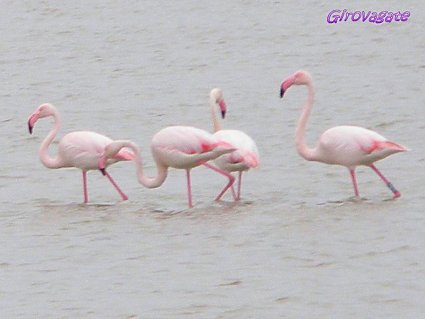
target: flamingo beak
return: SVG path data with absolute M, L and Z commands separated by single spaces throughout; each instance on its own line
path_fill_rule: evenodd
M 34 125 L 39 118 L 39 114 L 38 113 L 34 113 L 29 117 L 28 121 L 28 125 L 29 133 L 32 134 Z
M 285 91 L 286 90 L 282 87 L 281 86 L 280 93 L 280 98 L 283 98 Z
M 101 172 L 105 177 L 106 174 L 106 169 L 105 171 L 106 165 L 106 157 L 104 152 L 99 159 L 98 162 L 98 167 Z
M 224 120 L 226 114 L 227 108 L 226 104 L 225 104 L 224 100 L 222 100 L 219 102 L 219 106 L 221 111 L 221 115 Z
M 295 80 L 295 76 L 293 75 L 289 77 L 282 82 L 280 90 L 280 98 L 284 98 L 283 97 L 288 88 L 292 86 L 294 84 Z

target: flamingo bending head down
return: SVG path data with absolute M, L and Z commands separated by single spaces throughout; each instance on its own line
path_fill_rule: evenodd
M 171 126 L 163 129 L 158 132 L 153 136 L 151 144 L 151 149 L 153 157 L 156 163 L 157 173 L 156 177 L 148 177 L 144 175 L 142 160 L 138 146 L 133 142 L 126 140 L 121 140 L 111 143 L 105 147 L 102 155 L 99 160 L 98 165 L 99 169 L 103 170 L 108 160 L 115 157 L 122 149 L 126 147 L 131 149 L 135 155 L 134 161 L 136 165 L 136 172 L 138 180 L 141 184 L 148 188 L 156 188 L 162 185 L 165 181 L 169 167 L 186 170 L 188 201 L 189 208 L 193 207 L 192 201 L 191 180 L 190 175 L 191 169 L 200 165 L 204 165 L 221 174 L 227 177 L 229 181 L 222 192 L 224 193 L 227 189 L 231 187 L 234 181 L 234 177 L 225 171 L 208 164 L 207 162 L 225 154 L 233 152 L 235 149 L 225 143 L 221 142 L 208 132 L 197 128 L 186 126 Z

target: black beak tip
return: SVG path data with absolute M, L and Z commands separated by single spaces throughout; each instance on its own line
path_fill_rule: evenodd
M 283 88 L 281 88 L 280 93 L 280 98 L 283 98 L 285 91 Z
M 221 115 L 224 120 L 226 113 L 226 111 L 221 111 Z
M 99 169 L 103 176 L 107 175 L 106 174 L 106 172 L 105 168 L 101 168 Z
M 32 134 L 33 128 L 29 123 L 28 125 L 29 133 Z

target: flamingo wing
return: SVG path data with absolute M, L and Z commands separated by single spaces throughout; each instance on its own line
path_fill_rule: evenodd
M 159 147 L 171 151 L 175 151 L 187 154 L 198 154 L 210 151 L 218 146 L 217 140 L 212 135 L 205 131 L 193 127 L 183 126 L 171 126 L 163 129 L 156 134 L 155 135 L 152 140 L 152 146 Z
M 253 168 L 258 167 L 259 163 L 259 154 L 258 149 L 255 143 L 248 135 L 241 131 L 237 130 L 219 130 L 214 135 L 218 140 L 222 142 L 227 143 L 236 149 L 236 151 L 219 158 L 216 161 L 217 165 L 224 169 L 232 171 L 245 170 L 249 168 Z
M 386 157 L 391 154 L 406 150 L 403 146 L 387 140 L 385 137 L 371 130 L 355 126 L 338 126 L 327 130 L 322 134 L 317 149 L 322 162 L 333 164 L 337 164 L 346 166 L 369 165 L 375 161 Z
M 156 160 L 166 166 L 178 168 L 189 168 L 197 166 L 201 163 L 217 157 L 225 153 L 229 153 L 235 149 L 226 143 L 221 143 L 211 134 L 203 130 L 192 127 L 184 126 L 171 126 L 163 129 L 156 133 L 152 140 L 152 148 L 153 154 Z
M 65 167 L 76 167 L 84 170 L 97 169 L 99 156 L 103 153 L 106 146 L 112 142 L 112 139 L 98 133 L 87 131 L 77 131 L 68 134 L 63 137 L 59 144 L 58 151 Z M 126 149 L 122 149 L 114 158 L 108 160 L 108 165 L 121 160 L 131 160 L 134 158 L 134 154 L 130 151 Z

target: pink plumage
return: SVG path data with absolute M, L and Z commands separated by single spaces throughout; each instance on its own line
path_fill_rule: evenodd
M 230 172 L 238 172 L 238 188 L 236 194 L 232 186 L 232 190 L 235 200 L 240 200 L 241 188 L 242 172 L 258 167 L 260 162 L 258 148 L 252 138 L 245 133 L 239 130 L 222 130 L 218 119 L 216 115 L 216 111 L 219 107 L 222 117 L 224 118 L 227 110 L 227 106 L 224 100 L 222 89 L 215 88 L 210 91 L 209 97 L 211 113 L 213 122 L 214 136 L 223 143 L 227 143 L 237 150 L 233 152 L 222 156 L 214 160 L 214 163 L 221 169 Z
M 355 196 L 358 197 L 359 193 L 356 178 L 355 170 L 356 166 L 362 165 L 369 166 L 382 179 L 389 189 L 393 192 L 394 198 L 400 197 L 400 193 L 386 177 L 375 167 L 374 162 L 385 158 L 395 153 L 407 151 L 407 149 L 403 146 L 387 139 L 381 135 L 371 130 L 356 126 L 336 126 L 325 131 L 321 136 L 317 145 L 313 148 L 309 148 L 305 143 L 305 130 L 307 121 L 311 112 L 314 98 L 314 89 L 311 77 L 308 72 L 300 70 L 291 75 L 282 82 L 280 88 L 280 94 L 282 98 L 284 94 L 292 85 L 303 85 L 307 86 L 308 92 L 308 98 L 304 105 L 296 130 L 296 147 L 299 154 L 307 160 L 323 162 L 323 163 L 341 165 L 347 167 L 350 173 L 354 189 Z
M 29 117 L 28 122 L 29 131 L 32 135 L 33 128 L 35 124 L 40 118 L 53 117 L 54 121 L 54 127 L 48 134 L 41 144 L 39 151 L 40 161 L 48 168 L 55 169 L 60 168 L 73 167 L 81 169 L 83 174 L 83 183 L 84 203 L 88 203 L 87 178 L 86 174 L 88 170 L 98 169 L 98 161 L 100 156 L 103 152 L 105 147 L 114 140 L 97 133 L 89 131 L 79 131 L 68 133 L 59 141 L 57 153 L 56 157 L 51 157 L 48 153 L 48 148 L 55 138 L 60 128 L 60 117 L 56 108 L 52 104 L 46 103 L 39 106 Z M 119 161 L 134 159 L 134 154 L 126 150 L 122 150 L 107 162 L 107 166 Z M 124 201 L 128 199 L 108 173 L 105 174 Z
M 234 178 L 225 171 L 210 166 L 207 162 L 220 156 L 235 151 L 229 145 L 219 142 L 217 138 L 207 132 L 197 128 L 186 126 L 172 126 L 162 129 L 153 136 L 151 144 L 151 151 L 157 167 L 157 175 L 154 177 L 148 177 L 143 174 L 143 165 L 138 146 L 134 142 L 123 140 L 114 142 L 105 147 L 105 150 L 98 164 L 100 169 L 104 168 L 107 161 L 112 158 L 125 147 L 129 148 L 134 152 L 138 181 L 147 188 L 155 188 L 161 186 L 165 181 L 169 167 L 186 170 L 188 201 L 189 207 L 193 207 L 192 198 L 190 172 L 191 169 L 200 165 L 204 165 L 227 177 L 229 181 L 225 187 L 226 190 L 233 185 Z

